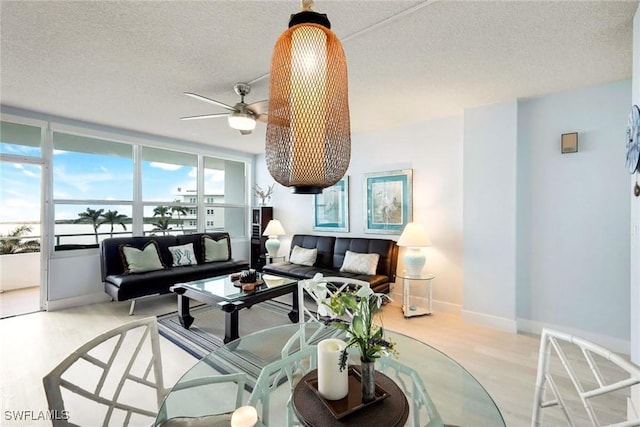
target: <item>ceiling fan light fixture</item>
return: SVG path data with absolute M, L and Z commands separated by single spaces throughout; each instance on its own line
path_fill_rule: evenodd
M 346 58 L 341 44 L 337 37 L 330 29 L 330 23 L 325 14 L 320 14 L 310 10 L 311 2 L 304 0 L 302 12 L 291 16 L 288 29 L 279 37 L 274 48 L 271 65 L 269 107 L 265 154 L 268 169 L 273 178 L 283 186 L 292 187 L 292 193 L 316 194 L 339 181 L 345 174 L 350 162 L 351 145 L 350 124 L 348 103 Z
M 228 123 L 230 127 L 237 130 L 246 131 L 251 131 L 255 129 L 256 125 L 256 121 L 251 114 L 244 112 L 231 112 L 228 116 Z

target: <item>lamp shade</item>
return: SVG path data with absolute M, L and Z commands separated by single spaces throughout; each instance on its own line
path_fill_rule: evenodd
M 284 229 L 279 220 L 271 220 L 267 225 L 263 233 L 263 236 L 278 236 L 285 235 L 286 233 Z
M 316 194 L 338 182 L 344 175 L 350 163 L 351 143 L 349 109 L 348 104 L 346 59 L 341 43 L 332 31 L 326 15 L 307 10 L 292 16 L 287 30 L 278 38 L 273 52 L 270 75 L 269 109 L 265 153 L 268 170 L 274 179 L 283 186 L 292 187 L 292 192 L 303 194 Z
M 431 246 L 431 243 L 425 231 L 423 226 L 419 223 L 411 222 L 406 225 L 397 243 L 398 246 L 411 247 L 424 247 Z
M 397 243 L 400 246 L 407 247 L 404 254 L 403 259 L 407 273 L 412 276 L 420 276 L 423 268 L 426 262 L 426 257 L 419 248 L 424 247 L 431 246 L 431 243 L 422 225 L 414 222 L 407 224 Z

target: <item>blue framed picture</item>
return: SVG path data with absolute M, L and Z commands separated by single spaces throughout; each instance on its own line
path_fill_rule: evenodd
M 365 174 L 364 188 L 366 217 L 365 222 L 365 233 L 401 234 L 406 224 L 412 221 L 412 169 L 387 172 Z
M 318 231 L 345 232 L 349 232 L 349 177 L 345 176 L 337 183 L 330 187 L 324 189 L 322 193 L 314 195 L 314 223 L 313 230 Z

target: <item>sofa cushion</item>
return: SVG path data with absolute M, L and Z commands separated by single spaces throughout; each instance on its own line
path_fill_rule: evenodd
M 158 245 L 154 240 L 150 240 L 141 250 L 132 246 L 126 244 L 120 245 L 120 251 L 124 267 L 125 274 L 141 273 L 165 269 L 166 267 L 163 263 L 160 257 Z
M 226 237 L 216 240 L 205 234 L 202 238 L 204 253 L 203 257 L 205 263 L 222 261 L 226 261 L 230 259 L 229 239 Z
M 194 251 L 192 243 L 183 245 L 168 247 L 168 250 L 172 253 L 173 261 L 172 266 L 175 267 L 175 266 L 192 265 L 198 264 Z
M 317 249 L 315 248 L 312 249 L 302 248 L 298 246 L 294 246 L 293 250 L 291 251 L 290 260 L 291 263 L 306 266 L 312 266 L 315 264 L 317 256 Z
M 347 250 L 344 259 L 340 272 L 346 272 L 359 274 L 372 275 L 376 273 L 377 266 L 380 256 L 376 253 L 358 253 Z
M 333 261 L 334 246 L 336 238 L 332 236 L 319 236 L 298 234 L 293 236 L 291 243 L 291 251 L 296 246 L 309 249 L 317 249 L 317 255 L 315 263 L 315 266 L 321 268 L 331 268 Z

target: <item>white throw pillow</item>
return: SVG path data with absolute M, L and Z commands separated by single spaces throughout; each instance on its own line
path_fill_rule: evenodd
M 375 253 L 360 253 L 352 252 L 347 250 L 345 256 L 340 272 L 347 272 L 359 274 L 374 275 L 376 274 L 377 266 L 379 259 L 379 254 Z
M 193 247 L 193 243 L 189 243 L 184 245 L 169 247 L 168 248 L 172 255 L 173 259 L 173 266 L 196 265 L 197 261 L 194 251 Z
M 140 273 L 164 269 L 165 267 L 160 258 L 157 243 L 152 240 L 145 245 L 142 250 L 136 248 L 128 245 L 121 245 L 120 249 L 124 264 L 125 274 Z
M 290 263 L 307 266 L 314 266 L 317 256 L 317 248 L 309 249 L 300 247 L 296 245 L 293 249 L 290 258 Z
M 229 245 L 228 238 L 224 238 L 217 240 L 215 240 L 208 236 L 203 236 L 204 256 L 204 262 L 228 261 L 230 257 L 229 252 Z

